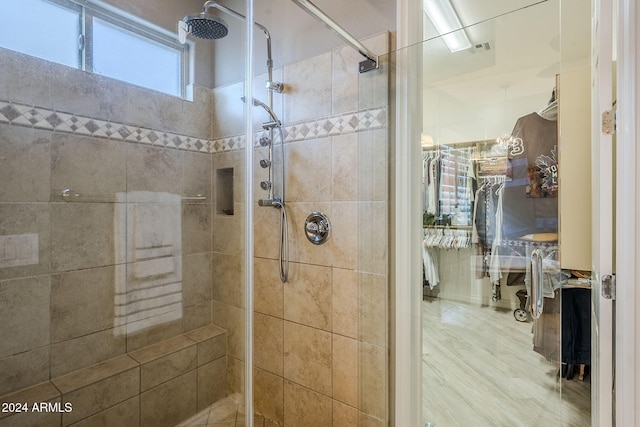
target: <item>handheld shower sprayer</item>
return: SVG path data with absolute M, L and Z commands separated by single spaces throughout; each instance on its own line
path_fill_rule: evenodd
M 282 125 L 278 118 L 269 106 L 255 98 L 253 98 L 253 106 L 258 106 L 264 109 L 269 115 L 271 117 L 272 121 L 264 124 L 263 127 L 274 124 L 273 126 L 269 126 L 264 129 L 268 129 L 270 127 L 277 127 Z M 244 102 L 246 102 L 246 97 L 242 96 L 241 99 Z

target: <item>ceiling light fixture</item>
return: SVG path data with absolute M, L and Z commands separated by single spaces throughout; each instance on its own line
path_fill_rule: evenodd
M 467 35 L 462 27 L 462 24 L 452 5 L 449 0 L 423 0 L 423 8 L 425 13 L 441 36 L 451 52 L 455 52 L 471 48 L 472 45 Z

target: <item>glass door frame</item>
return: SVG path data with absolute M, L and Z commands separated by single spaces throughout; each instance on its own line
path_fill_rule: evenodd
M 254 309 L 254 241 L 253 226 L 254 222 L 253 197 L 254 193 L 253 184 L 254 180 L 253 171 L 254 156 L 253 135 L 253 102 L 244 102 L 244 113 L 246 142 L 245 147 L 245 204 L 244 227 L 245 231 L 244 246 L 244 283 L 245 325 L 244 332 L 245 336 L 244 397 L 244 410 L 246 427 L 253 427 L 254 423 L 253 361 L 254 347 L 253 333 Z M 246 7 L 245 30 L 246 43 L 245 48 L 245 76 L 244 99 L 253 100 L 254 13 L 253 0 L 245 0 Z

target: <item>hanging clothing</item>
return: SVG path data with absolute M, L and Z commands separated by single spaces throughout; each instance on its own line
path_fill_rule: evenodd
M 499 283 L 502 277 L 501 267 L 501 263 L 500 259 L 501 255 L 500 246 L 502 242 L 502 226 L 503 204 L 503 191 L 504 187 L 498 184 L 498 188 L 495 192 L 497 193 L 497 203 L 495 215 L 496 232 L 492 243 L 491 256 L 489 271 L 490 280 L 494 283 Z
M 438 257 L 437 250 L 434 248 L 429 246 L 427 239 L 423 240 L 423 246 L 422 250 L 424 271 L 425 279 L 429 285 L 430 289 L 434 289 L 439 283 Z
M 475 201 L 475 190 L 473 187 L 474 183 L 476 180 L 475 170 L 475 166 L 474 162 L 468 161 L 468 168 L 465 181 L 465 186 L 464 197 L 472 203 Z M 468 152 L 470 157 L 471 153 L 471 148 Z
M 544 298 L 544 311 L 540 317 L 533 324 L 533 350 L 544 357 L 547 360 L 553 363 L 560 361 L 560 355 L 561 351 L 560 346 L 561 328 L 560 297 Z
M 591 358 L 591 289 L 573 288 L 562 288 L 562 363 L 571 365 L 590 364 Z
M 423 156 L 423 211 L 431 214 L 436 215 L 437 203 L 437 172 L 439 165 L 438 154 L 432 152 Z
M 423 212 L 428 212 L 429 201 L 428 186 L 429 163 L 430 159 L 430 153 L 424 153 L 423 156 L 423 162 L 422 185 L 422 190 Z
M 556 233 L 558 228 L 558 205 L 557 200 L 558 178 L 557 145 L 557 121 L 548 120 L 534 112 L 517 120 L 508 149 L 507 183 L 505 183 L 503 208 L 503 237 L 507 239 L 517 239 L 530 234 L 543 233 Z
M 479 249 L 479 253 L 482 257 L 480 261 L 476 265 L 476 278 L 490 277 L 490 271 L 492 252 L 497 233 L 501 233 L 502 223 L 502 183 L 488 181 L 479 187 L 475 197 L 473 238 Z

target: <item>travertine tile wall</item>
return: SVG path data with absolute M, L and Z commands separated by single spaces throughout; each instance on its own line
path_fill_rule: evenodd
M 213 322 L 227 329 L 229 391 L 242 390 L 244 349 L 243 274 L 244 155 L 235 149 L 243 146 L 239 85 L 216 90 L 212 99 L 207 91 L 197 89 L 195 102 L 183 101 L 0 49 L 0 139 L 2 143 L 0 205 L 0 236 L 36 236 L 35 263 L 9 264 L 5 245 L 0 273 L 0 327 L 7 338 L 0 347 L 0 394 L 5 394 L 154 343 Z M 358 55 L 346 47 L 278 70 L 289 89 L 275 104 L 286 127 L 287 191 L 291 238 L 291 281 L 281 285 L 277 267 L 277 210 L 255 207 L 256 271 L 256 408 L 269 418 L 292 427 L 311 419 L 319 425 L 387 425 L 387 360 L 387 69 L 357 76 Z M 173 244 L 163 268 L 173 269 L 182 283 L 181 303 L 165 317 L 160 327 L 124 329 L 115 316 L 122 292 L 144 288 L 137 279 L 157 267 L 133 256 L 141 238 L 148 249 Z M 305 216 L 316 209 L 330 216 L 334 232 L 328 244 L 318 247 L 307 243 L 302 231 Z M 234 215 L 220 214 L 213 203 L 217 191 L 216 170 L 234 168 Z M 387 33 L 368 41 L 374 51 L 387 52 Z M 87 198 L 70 203 L 60 195 L 65 187 Z M 180 202 L 181 197 L 205 196 L 205 201 Z M 127 221 L 140 215 L 142 224 Z M 257 110 L 256 123 L 266 120 Z M 264 153 L 256 150 L 256 163 Z M 257 191 L 254 200 L 264 196 Z
M 180 150 L 171 147 L 169 135 L 181 135 L 181 141 L 210 141 L 211 90 L 196 88 L 193 103 L 9 51 L 0 48 L 0 284 L 0 396 L 196 329 L 211 323 L 212 279 L 213 270 L 211 156 L 207 145 L 184 144 Z M 136 318 L 143 300 L 155 299 L 155 306 L 142 321 Z M 144 127 L 140 142 L 125 139 Z M 62 197 L 64 188 L 81 197 Z M 118 134 L 116 125 L 131 131 Z M 200 195 L 204 200 L 186 199 Z M 113 128 L 112 136 L 103 132 Z
M 356 70 L 361 57 L 348 46 L 280 69 L 287 90 L 281 95 L 275 95 L 275 110 L 285 125 L 286 190 L 290 243 L 290 267 L 289 282 L 281 284 L 278 271 L 279 212 L 275 209 L 254 206 L 255 268 L 254 366 L 255 404 L 258 412 L 284 426 L 388 426 L 388 281 L 387 270 L 388 148 L 387 141 L 388 71 L 384 58 L 381 70 L 361 75 Z M 220 270 L 214 273 L 214 289 L 227 289 L 224 294 L 214 295 L 214 322 L 226 328 L 229 334 L 229 373 L 231 391 L 242 391 L 244 306 L 239 284 L 242 279 L 242 219 L 215 217 L 214 222 L 214 256 L 228 261 L 215 263 Z M 214 138 L 230 137 L 241 131 L 242 104 L 237 100 L 242 92 L 240 84 L 214 90 Z M 306 216 L 316 210 L 329 215 L 333 233 L 326 245 L 316 246 L 307 241 L 303 229 Z M 242 152 L 214 153 L 213 169 L 233 167 L 238 180 L 244 179 L 244 156 Z M 266 148 L 255 148 L 255 201 L 266 196 L 259 186 L 259 181 L 267 178 L 266 171 L 258 166 L 258 161 L 267 156 Z M 387 52 L 389 34 L 383 34 L 364 42 L 375 52 Z M 235 195 L 236 209 L 242 209 L 243 188 L 238 185 Z M 258 77 L 255 83 L 255 97 L 267 100 Z M 268 119 L 260 109 L 255 108 L 256 125 Z

